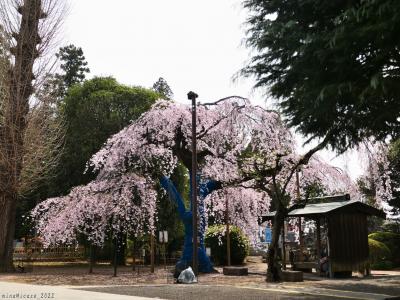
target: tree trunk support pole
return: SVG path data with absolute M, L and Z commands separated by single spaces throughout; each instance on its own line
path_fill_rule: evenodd
M 286 258 L 285 241 L 285 221 L 283 222 L 282 231 L 282 266 L 283 270 L 286 270 Z
M 150 237 L 151 249 L 150 253 L 151 267 L 151 273 L 154 273 L 155 269 L 155 244 L 153 231 L 152 230 Z
M 92 243 L 90 243 L 89 253 L 90 257 L 89 264 L 89 273 L 91 274 L 93 273 L 94 259 L 94 247 Z
M 136 249 L 135 248 L 135 244 L 136 240 L 134 240 L 134 243 L 133 243 L 131 251 L 132 251 L 132 271 L 135 271 L 136 267 L 136 257 L 135 253 Z
M 300 217 L 298 217 L 299 235 L 299 250 L 300 248 L 299 259 L 301 261 L 303 261 L 303 243 L 302 224 L 302 218 Z M 296 178 L 297 196 L 297 201 L 300 202 L 300 184 L 299 175 L 299 171 L 297 168 L 296 173 Z
M 117 264 L 118 256 L 118 239 L 116 236 L 114 239 L 114 251 L 113 268 L 114 270 L 113 277 L 116 277 L 117 275 L 117 268 L 118 262 Z
M 163 247 L 164 249 L 164 254 L 163 252 L 164 256 L 163 254 L 164 258 L 164 270 L 165 270 L 167 269 L 166 264 L 167 266 L 167 261 L 166 256 L 167 246 L 165 242 L 164 243 Z
M 229 201 L 227 196 L 226 201 L 226 229 L 227 247 L 227 266 L 231 266 L 231 252 L 230 237 L 230 233 L 229 216 Z

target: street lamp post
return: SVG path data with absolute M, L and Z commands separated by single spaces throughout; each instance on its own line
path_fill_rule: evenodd
M 197 167 L 197 152 L 196 129 L 196 98 L 199 96 L 195 93 L 191 91 L 187 94 L 188 99 L 192 101 L 192 167 L 191 174 L 192 200 L 193 234 L 193 246 L 192 265 L 193 271 L 196 276 L 198 275 L 198 216 L 197 193 L 197 183 L 196 179 Z

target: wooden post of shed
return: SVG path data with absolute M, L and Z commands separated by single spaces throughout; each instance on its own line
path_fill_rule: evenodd
M 331 253 L 331 249 L 329 237 L 329 231 L 330 229 L 328 225 L 328 231 L 327 244 L 327 248 L 328 264 L 328 268 L 329 276 L 330 278 L 334 278 L 334 275 L 332 266 Z
M 317 217 L 316 221 L 316 225 L 317 243 L 316 247 L 317 255 L 316 254 L 317 262 L 317 270 L 316 270 L 318 275 L 322 274 L 321 273 L 320 263 L 321 255 L 321 239 L 320 222 L 320 217 Z

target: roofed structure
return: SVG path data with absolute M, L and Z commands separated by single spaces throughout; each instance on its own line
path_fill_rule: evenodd
M 308 218 L 316 221 L 316 230 L 317 234 L 316 249 L 317 256 L 315 262 L 309 262 L 299 261 L 295 263 L 301 270 L 301 265 L 314 265 L 318 272 L 320 268 L 321 250 L 321 223 L 327 232 L 326 239 L 327 253 L 327 257 L 329 261 L 329 274 L 332 278 L 336 274 L 344 273 L 349 274 L 353 271 L 364 270 L 368 268 L 369 253 L 367 219 L 368 216 L 376 216 L 382 218 L 386 217 L 385 213 L 381 210 L 375 208 L 359 201 L 351 201 L 349 195 L 340 195 L 308 200 L 312 203 L 306 204 L 295 204 L 285 218 L 298 218 L 300 223 L 302 218 Z M 262 217 L 262 222 L 274 219 L 275 211 Z M 300 238 L 300 250 L 302 253 L 302 243 Z M 285 250 L 283 245 L 284 261 L 285 259 Z M 303 235 L 300 227 L 300 237 Z M 326 202 L 333 199 L 337 201 Z M 314 203 L 321 201 L 325 203 Z
M 358 212 L 363 214 L 385 218 L 386 214 L 381 210 L 375 208 L 359 201 L 353 201 L 330 202 L 324 203 L 315 203 L 307 204 L 301 208 L 297 208 L 293 210 L 288 213 L 288 217 L 307 217 L 313 219 L 320 216 L 324 216 L 335 213 L 341 213 Z M 275 216 L 275 212 L 271 212 L 261 217 L 263 222 L 271 219 Z

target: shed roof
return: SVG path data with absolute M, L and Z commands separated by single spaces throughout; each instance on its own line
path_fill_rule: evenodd
M 288 213 L 288 217 L 313 217 L 322 216 L 334 213 L 347 212 L 360 212 L 369 215 L 374 215 L 382 218 L 386 217 L 385 213 L 381 210 L 375 208 L 359 201 L 353 201 L 332 202 L 322 203 L 318 203 L 306 204 L 304 207 L 295 209 Z M 275 215 L 275 211 L 267 214 L 262 217 L 263 222 L 267 220 L 272 219 Z

